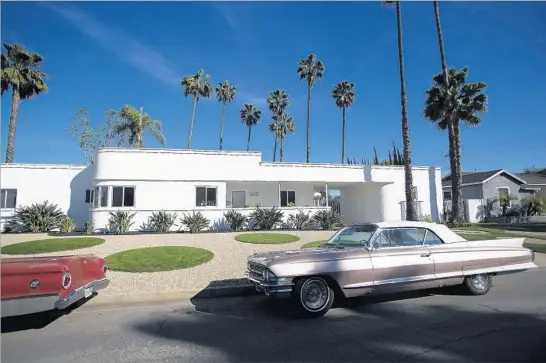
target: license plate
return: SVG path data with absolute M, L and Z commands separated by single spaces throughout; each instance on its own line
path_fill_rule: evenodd
M 91 296 L 93 292 L 93 288 L 91 287 L 84 289 L 84 298 L 87 298 Z

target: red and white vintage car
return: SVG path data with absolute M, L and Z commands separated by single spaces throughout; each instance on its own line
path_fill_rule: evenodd
M 108 268 L 104 259 L 91 255 L 72 255 L 74 256 L 11 258 L 1 258 L 1 318 L 40 312 L 57 309 L 63 310 L 79 300 L 89 298 L 96 291 L 106 288 L 109 283 L 106 274 Z

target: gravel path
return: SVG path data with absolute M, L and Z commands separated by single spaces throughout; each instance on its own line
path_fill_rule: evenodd
M 290 249 L 298 249 L 307 242 L 328 239 L 334 232 L 322 231 L 292 231 L 288 233 L 300 236 L 300 241 L 285 244 L 269 245 L 257 245 L 235 241 L 234 237 L 238 233 L 190 234 L 184 234 L 113 236 L 103 236 L 106 242 L 101 245 L 79 250 L 41 254 L 40 256 L 70 255 L 77 254 L 93 254 L 102 257 L 125 250 L 136 248 L 160 246 L 187 246 L 204 248 L 213 252 L 215 256 L 213 260 L 203 265 L 191 268 L 166 272 L 146 273 L 132 273 L 111 271 L 107 274 L 112 283 L 106 290 L 101 292 L 102 296 L 137 292 L 143 293 L 185 291 L 202 289 L 214 281 L 244 277 L 247 257 L 256 252 Z M 52 238 L 46 234 L 6 234 L 1 236 L 1 244 L 5 245 L 32 240 Z M 1 255 L 1 257 L 18 257 L 14 255 Z

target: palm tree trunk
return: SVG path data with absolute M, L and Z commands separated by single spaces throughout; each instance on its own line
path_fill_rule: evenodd
M 310 161 L 310 114 L 311 106 L 310 108 L 311 102 L 311 84 L 309 80 L 308 83 L 308 90 L 307 111 L 307 135 L 306 162 L 309 163 Z
M 457 172 L 457 160 L 455 140 L 454 131 L 454 124 L 450 121 L 447 126 L 448 130 L 449 146 L 450 170 L 451 176 L 451 187 L 452 195 L 451 216 L 450 218 L 452 223 L 456 223 L 459 219 L 458 217 L 460 213 L 460 204 L 459 200 L 461 199 L 459 193 L 460 189 L 460 185 L 458 180 L 456 176 Z
M 280 137 L 280 162 L 283 162 L 284 158 L 284 139 L 285 141 L 284 133 L 282 133 Z
M 401 90 L 402 126 L 403 149 L 404 157 L 405 185 L 406 211 L 406 220 L 412 221 L 416 221 L 417 217 L 415 211 L 414 200 L 412 191 L 413 187 L 412 165 L 411 158 L 411 143 L 409 131 L 409 124 L 407 112 L 407 96 L 405 82 L 404 59 L 403 53 L 401 7 L 400 2 L 396 2 L 397 23 L 398 39 L 398 46 L 399 66 Z M 396 154 L 396 149 L 392 151 Z
M 142 141 L 143 135 L 143 128 L 142 121 L 143 121 L 142 117 L 143 111 L 143 107 L 141 107 L 140 110 L 140 115 L 138 121 L 136 136 L 136 148 L 142 148 L 143 146 L 143 139 Z
M 220 135 L 220 139 L 219 150 L 222 150 L 223 148 L 223 135 L 224 127 L 226 112 L 226 108 L 227 106 L 225 101 L 223 104 L 223 111 L 221 125 Z
M 277 161 L 276 160 L 277 149 L 278 131 L 278 121 L 279 115 L 277 115 L 277 118 L 275 122 L 275 138 L 274 149 L 273 162 Z
M 12 96 L 11 110 L 8 135 L 5 163 L 13 163 L 14 156 L 15 142 L 16 129 L 18 118 L 18 114 L 20 102 L 20 97 L 19 90 L 14 86 Z
M 194 121 L 196 110 L 196 106 L 198 101 L 197 97 L 194 97 L 194 99 L 192 115 L 189 128 L 188 144 L 186 148 L 191 149 L 192 135 L 193 135 Z
M 454 149 L 456 164 L 455 172 L 456 180 L 455 186 L 457 198 L 453 198 L 453 202 L 457 204 L 457 221 L 464 222 L 464 215 L 463 217 L 464 210 L 464 205 L 463 198 L 461 190 L 462 178 L 462 162 L 461 149 L 460 128 L 460 124 L 458 120 L 453 121 L 453 139 Z
M 247 151 L 251 150 L 250 149 L 250 145 L 251 135 L 252 125 L 249 125 L 248 137 L 247 142 Z
M 342 111 L 342 148 L 341 163 L 344 164 L 345 162 L 345 150 L 346 130 L 346 108 L 347 107 L 343 106 Z

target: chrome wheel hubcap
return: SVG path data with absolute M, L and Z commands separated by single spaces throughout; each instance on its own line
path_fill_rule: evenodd
M 485 275 L 475 275 L 470 278 L 470 282 L 473 287 L 479 290 L 485 290 L 487 287 L 488 281 L 488 277 Z
M 327 304 L 329 297 L 329 290 L 327 286 L 323 281 L 319 280 L 309 280 L 303 285 L 301 292 L 301 300 L 304 307 L 308 310 L 313 311 L 317 311 L 322 309 Z

